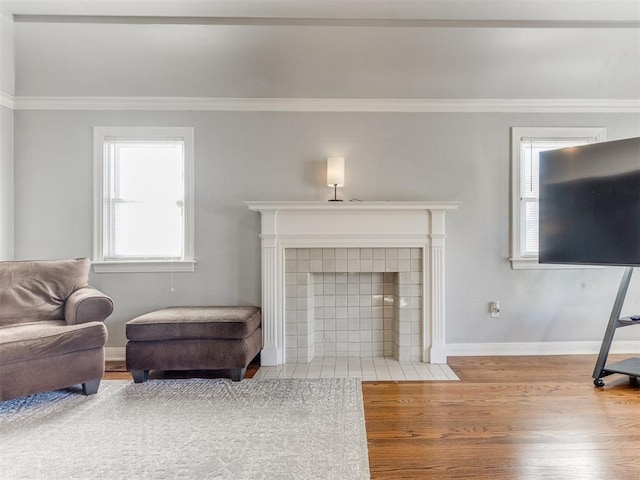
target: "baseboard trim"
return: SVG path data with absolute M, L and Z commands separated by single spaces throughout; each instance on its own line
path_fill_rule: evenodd
M 598 354 L 601 342 L 520 342 L 518 343 L 469 343 L 447 344 L 445 349 L 447 357 L 454 356 L 514 356 L 537 355 L 571 355 Z M 610 354 L 640 354 L 640 342 L 634 341 L 616 341 L 612 346 Z M 105 361 L 125 361 L 126 353 L 125 347 L 105 347 Z
M 125 361 L 126 357 L 126 351 L 125 347 L 105 347 L 105 361 Z
M 588 341 L 590 342 L 527 342 L 505 343 L 459 343 L 446 345 L 447 356 L 514 356 L 537 355 L 569 355 L 596 354 L 600 351 L 601 342 Z M 616 354 L 640 354 L 640 342 L 634 341 L 616 341 L 612 346 L 609 353 Z

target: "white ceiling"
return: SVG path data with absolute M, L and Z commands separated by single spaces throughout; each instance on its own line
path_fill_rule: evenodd
M 556 22 L 619 22 L 627 25 L 640 22 L 640 0 L 0 0 L 2 10 L 13 15 L 104 16 L 187 17 L 272 19 L 359 20 L 394 21 L 533 22 L 551 23 Z

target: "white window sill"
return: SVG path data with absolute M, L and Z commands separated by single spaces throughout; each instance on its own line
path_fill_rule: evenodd
M 559 264 L 540 264 L 537 257 L 513 257 L 509 258 L 513 270 L 526 269 L 564 270 L 577 269 L 598 269 L 603 268 L 602 266 L 592 265 L 581 265 Z
M 149 261 L 96 261 L 92 262 L 93 271 L 96 273 L 138 273 L 161 272 L 194 272 L 196 260 L 168 261 L 159 260 L 157 261 Z

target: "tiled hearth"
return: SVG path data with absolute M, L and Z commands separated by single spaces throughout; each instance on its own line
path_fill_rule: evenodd
M 302 248 L 285 250 L 285 339 L 287 363 L 309 362 L 317 357 L 334 357 L 339 356 L 362 357 L 383 356 L 402 361 L 420 362 L 422 358 L 422 264 L 422 248 Z
M 330 362 L 343 356 L 360 359 L 361 364 L 382 355 L 385 362 L 396 360 L 446 364 L 445 325 L 445 213 L 458 207 L 458 202 L 417 202 L 246 202 L 249 208 L 261 213 L 262 307 L 263 346 L 260 363 L 266 367 L 285 365 L 284 371 L 291 371 L 291 364 L 304 363 L 317 369 L 317 361 Z
M 360 378 L 364 381 L 405 381 L 460 380 L 449 366 L 445 364 L 432 364 L 421 362 L 400 362 L 388 357 L 316 357 L 313 361 L 306 363 L 289 363 L 277 366 L 262 366 L 252 378 L 257 379 L 284 378 L 318 378 L 355 377 Z

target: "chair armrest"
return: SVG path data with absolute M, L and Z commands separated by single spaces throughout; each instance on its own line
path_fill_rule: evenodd
M 113 303 L 112 299 L 93 287 L 84 287 L 73 292 L 67 299 L 65 305 L 65 319 L 68 325 L 79 324 L 94 321 L 103 321 L 113 312 Z

